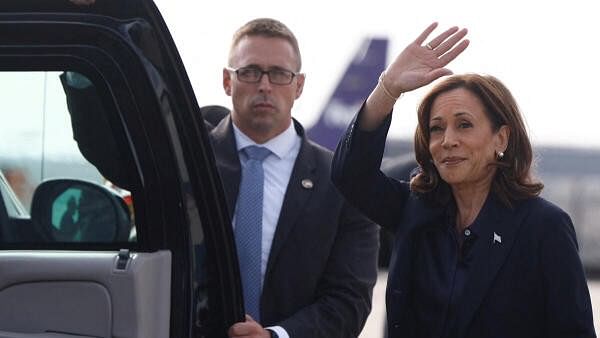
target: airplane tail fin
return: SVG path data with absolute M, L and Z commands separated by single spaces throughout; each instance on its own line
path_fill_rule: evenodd
M 387 55 L 388 40 L 379 38 L 366 38 L 360 48 L 347 68 L 337 87 L 322 111 L 318 120 L 307 132 L 308 137 L 315 142 L 334 151 L 339 139 L 358 110 L 363 102 L 377 83 L 379 75 L 385 68 Z

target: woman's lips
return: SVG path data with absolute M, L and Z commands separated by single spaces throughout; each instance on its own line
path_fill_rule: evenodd
M 460 163 L 465 160 L 465 158 L 459 157 L 445 157 L 442 161 L 443 164 L 451 166 L 452 165 L 456 165 Z

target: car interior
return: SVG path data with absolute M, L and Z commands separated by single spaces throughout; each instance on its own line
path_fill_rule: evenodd
M 44 166 L 45 173 L 41 178 L 26 174 L 26 184 L 8 180 L 2 195 L 19 199 L 15 202 L 28 206 L 29 214 L 10 217 L 4 199 L 0 198 L 0 246 L 14 250 L 0 252 L 0 305 L 0 337 L 168 337 L 170 322 L 171 254 L 167 249 L 151 252 L 135 252 L 130 245 L 136 241 L 133 209 L 112 189 L 102 184 L 107 179 L 98 172 L 97 167 L 107 168 L 107 164 L 93 165 L 81 153 L 82 148 L 92 160 L 101 161 L 96 153 L 106 156 L 110 142 L 99 142 L 90 136 L 101 135 L 105 140 L 109 134 L 94 118 L 85 126 L 88 130 L 71 131 L 74 121 L 69 121 L 70 111 L 59 79 L 62 74 L 56 72 L 37 74 L 15 72 L 8 77 L 14 78 L 18 74 L 29 79 L 23 86 L 33 86 L 36 80 L 44 82 L 44 97 L 54 96 L 57 101 L 62 98 L 62 109 L 54 109 L 52 118 L 67 120 L 65 124 L 41 124 L 37 134 L 31 124 L 18 122 L 0 127 L 8 138 L 21 128 L 34 136 L 13 144 L 24 149 L 50 133 L 57 138 L 44 140 L 46 155 L 21 159 L 5 151 L 3 163 L 14 163 L 13 170 L 19 163 L 26 163 L 18 168 L 26 173 Z M 53 157 L 52 152 L 59 147 L 67 148 L 77 160 L 60 162 L 65 153 Z M 97 247 L 98 251 L 65 251 L 64 249 Z M 44 253 L 17 249 L 27 247 L 45 248 Z M 77 135 L 86 140 L 78 144 L 72 139 Z M 12 100 L 4 94 L 5 104 L 10 105 Z M 23 192 L 22 186 L 28 187 L 28 191 Z

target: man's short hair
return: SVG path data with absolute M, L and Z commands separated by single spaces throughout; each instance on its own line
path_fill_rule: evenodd
M 289 28 L 281 22 L 277 20 L 269 18 L 259 18 L 250 21 L 245 24 L 236 31 L 233 36 L 229 54 L 229 64 L 231 67 L 233 50 L 237 45 L 241 39 L 247 36 L 258 36 L 272 38 L 279 38 L 284 39 L 291 44 L 297 56 L 298 62 L 298 69 L 295 71 L 300 71 L 302 62 L 299 48 L 297 40 L 295 36 Z

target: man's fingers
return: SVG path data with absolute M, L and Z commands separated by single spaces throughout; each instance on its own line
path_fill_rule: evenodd
M 233 324 L 228 331 L 228 335 L 231 337 L 239 337 L 245 335 L 249 335 L 251 331 L 252 328 L 250 324 L 246 322 L 240 322 Z
M 253 337 L 262 331 L 262 326 L 255 321 L 250 315 L 246 314 L 245 318 L 246 322 L 239 322 L 234 324 L 229 328 L 228 333 L 229 337 L 236 338 L 249 337 Z

